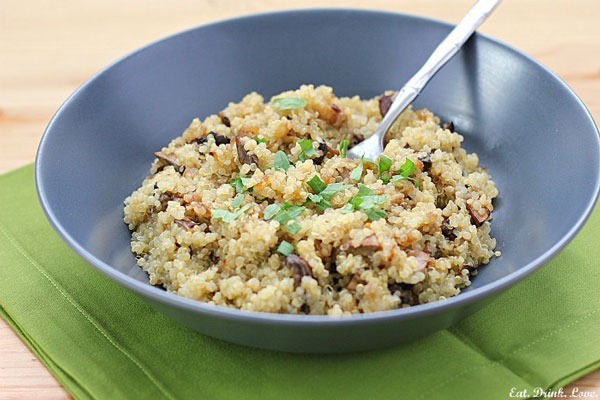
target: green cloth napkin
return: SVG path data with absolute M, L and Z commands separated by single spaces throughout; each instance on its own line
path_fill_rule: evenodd
M 86 264 L 64 244 L 46 221 L 35 194 L 32 165 L 0 176 L 0 308 L 2 316 L 71 394 L 76 398 L 115 399 L 399 399 L 488 399 L 509 398 L 511 391 L 535 395 L 535 388 L 558 388 L 600 367 L 600 298 L 598 294 L 600 279 L 598 237 L 600 233 L 600 210 L 596 210 L 580 234 L 558 257 L 530 277 L 509 290 L 487 307 L 453 327 L 411 344 L 383 350 L 345 355 L 296 355 L 253 349 L 231 344 L 196 333 L 155 311 L 134 294 L 114 283 Z

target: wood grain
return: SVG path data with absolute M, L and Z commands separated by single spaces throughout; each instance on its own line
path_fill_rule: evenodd
M 0 173 L 33 161 L 38 142 L 50 118 L 66 98 L 88 78 L 108 64 L 141 46 L 170 34 L 208 22 L 251 13 L 293 8 L 326 7 L 370 8 L 415 14 L 456 23 L 471 4 L 473 0 L 404 0 L 336 1 L 308 0 L 293 2 L 274 0 L 235 1 L 231 0 L 176 1 L 134 0 L 125 2 L 120 0 L 51 2 L 39 0 L 1 0 L 0 5 L 0 165 Z M 600 115 L 600 0 L 520 0 L 504 2 L 480 30 L 528 54 L 545 65 L 570 85 L 587 106 L 597 121 Z M 68 395 L 4 322 L 0 320 L 0 399 L 66 399 Z M 567 394 L 574 387 L 600 394 L 600 370 L 580 379 L 564 389 Z

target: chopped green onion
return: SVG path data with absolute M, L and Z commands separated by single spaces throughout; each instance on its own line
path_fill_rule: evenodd
M 347 156 L 347 152 L 349 145 L 349 140 L 342 140 L 339 144 L 338 148 L 340 155 L 340 156 L 345 158 Z
M 282 151 L 280 150 L 275 153 L 274 160 L 274 167 L 281 170 L 286 171 L 289 169 L 290 165 L 289 159 L 288 159 L 286 154 Z
M 331 207 L 330 199 L 334 195 L 339 192 L 347 189 L 351 187 L 351 185 L 345 185 L 341 183 L 334 183 L 327 185 L 316 175 L 307 183 L 316 194 L 309 194 L 308 196 L 309 200 L 313 202 L 317 207 L 321 211 L 325 211 L 326 209 Z
M 380 219 L 385 217 L 386 213 L 384 210 L 373 208 L 369 208 L 371 209 L 364 210 L 364 211 L 368 218 L 372 221 L 376 221 Z
M 350 179 L 355 181 L 359 181 L 361 179 L 363 171 L 364 156 L 362 156 L 360 161 L 357 167 L 352 170 L 350 174 Z
M 353 207 L 354 211 L 355 210 L 359 209 L 363 201 L 363 197 L 357 196 L 356 196 L 352 198 L 347 202 Z
M 231 203 L 231 207 L 235 209 L 236 208 L 240 207 L 241 203 L 242 204 L 244 197 L 244 195 L 240 193 L 235 198 Z
M 231 186 L 235 188 L 237 194 L 238 193 L 243 193 L 244 191 L 245 186 L 247 186 L 252 178 L 247 178 L 238 176 L 238 177 L 230 182 Z
M 388 171 L 392 165 L 392 161 L 386 156 L 382 154 L 381 156 L 380 154 L 378 168 L 380 176 L 384 172 Z
M 293 236 L 301 230 L 301 226 L 296 222 L 292 220 L 288 223 L 285 226 L 289 233 L 290 232 Z
M 385 200 L 385 195 L 381 195 L 379 196 L 368 196 L 360 197 L 361 201 L 357 208 L 364 210 L 371 208 L 372 208 L 376 205 L 384 204 Z
M 255 140 L 257 143 L 258 144 L 262 143 L 266 144 L 267 143 L 266 139 L 260 138 L 255 138 Z
M 348 203 L 349 204 L 344 205 L 340 210 L 341 213 L 346 214 L 354 211 L 354 208 L 352 204 Z
M 303 108 L 307 105 L 307 101 L 305 99 L 296 97 L 283 97 L 279 98 L 272 99 L 272 104 L 280 111 L 292 109 L 298 109 Z
M 319 177 L 318 175 L 314 175 L 307 183 L 311 188 L 315 194 L 318 194 L 322 192 L 327 186 Z
M 226 210 L 220 209 L 212 210 L 211 213 L 212 218 L 218 219 L 222 219 L 225 223 L 230 223 L 238 218 L 248 210 L 251 206 L 251 204 L 247 204 L 234 213 Z
M 281 212 L 276 215 L 273 220 L 278 222 L 282 225 L 284 225 L 288 223 L 292 218 L 289 213 L 285 212 Z
M 316 205 L 319 211 L 324 211 L 329 208 L 331 208 L 331 204 L 329 200 L 324 198 L 322 198 Z
M 290 255 L 293 251 L 294 249 L 293 245 L 288 242 L 284 240 L 279 244 L 279 245 L 276 250 L 278 252 L 286 256 Z
M 281 208 L 281 211 L 275 216 L 273 220 L 277 221 L 282 225 L 286 225 L 289 221 L 297 217 L 305 211 L 305 207 L 292 205 L 286 202 L 285 202 Z
M 341 183 L 331 183 L 326 186 L 319 194 L 325 199 L 329 200 L 332 196 L 339 192 L 350 188 L 353 185 L 345 185 Z
M 305 208 L 306 207 L 292 205 L 284 201 L 282 209 L 283 210 L 288 213 L 291 217 L 291 218 L 295 218 L 304 212 Z
M 392 163 L 391 159 L 382 154 L 379 158 L 378 170 L 379 178 L 385 183 L 389 182 L 390 178 L 385 176 L 384 177 L 384 172 L 388 171 L 391 167 Z
M 270 220 L 272 218 L 281 210 L 281 206 L 277 204 L 269 204 L 271 205 L 267 206 L 263 212 L 264 217 L 266 220 Z
M 405 178 L 407 178 L 411 175 L 415 173 L 415 165 L 413 161 L 408 158 L 407 157 L 404 163 L 403 163 L 399 169 L 394 172 L 398 173 Z
M 376 195 L 376 192 L 363 184 L 359 184 L 358 186 L 359 190 L 356 196 L 358 197 L 371 196 Z
M 418 187 L 418 182 L 416 179 L 409 177 L 415 173 L 415 165 L 413 161 L 407 158 L 398 170 L 394 171 L 395 173 L 399 173 L 399 175 L 396 175 L 391 178 L 392 182 L 397 182 L 403 179 L 406 179 L 412 181 L 415 187 Z
M 313 202 L 314 203 L 318 203 L 323 200 L 322 196 L 315 194 L 313 194 L 309 193 L 308 196 L 309 200 Z
M 299 139 L 298 143 L 301 149 L 301 153 L 299 155 L 299 159 L 302 161 L 306 161 L 307 159 L 317 155 L 317 153 L 313 146 L 313 141 L 309 139 Z
M 386 197 L 385 195 L 376 195 L 375 191 L 362 184 L 359 184 L 359 190 L 357 194 L 349 200 L 347 204 L 341 209 L 341 213 L 349 213 L 355 210 L 360 210 L 364 212 L 370 220 L 375 221 L 385 216 L 385 211 L 375 207 L 384 203 L 385 203 Z

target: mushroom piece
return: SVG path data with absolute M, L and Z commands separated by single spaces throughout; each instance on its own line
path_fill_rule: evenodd
M 415 257 L 419 263 L 419 269 L 424 270 L 427 266 L 430 261 L 431 258 L 429 253 L 419 250 L 411 250 L 407 252 L 408 257 L 409 256 Z
M 401 300 L 402 304 L 407 304 L 411 306 L 420 304 L 419 303 L 418 295 L 415 294 L 412 289 L 414 285 L 403 283 L 398 283 L 394 282 L 388 284 L 388 289 L 392 295 L 396 293 Z
M 313 163 L 316 165 L 321 165 L 327 153 L 329 148 L 326 142 L 319 142 L 318 146 L 318 150 L 322 153 L 319 157 L 313 159 Z
M 454 125 L 452 121 L 444 123 L 441 126 L 442 129 L 449 130 L 449 131 L 454 133 L 455 132 L 455 128 Z
M 393 95 L 385 95 L 385 94 L 379 97 L 379 110 L 383 118 L 386 115 L 390 108 L 392 103 L 393 103 Z
M 338 128 L 345 122 L 347 118 L 346 116 L 340 107 L 335 104 L 331 104 L 330 108 L 333 112 L 333 114 L 329 119 L 330 124 L 335 127 Z
M 180 172 L 181 167 L 178 163 L 178 161 L 175 155 L 169 155 L 165 154 L 161 151 L 156 151 L 158 152 L 154 152 L 154 156 L 158 159 L 163 163 L 163 166 L 158 169 L 158 171 L 161 171 L 165 166 L 169 165 L 173 166 L 176 171 Z
M 381 246 L 377 239 L 376 235 L 372 234 L 364 239 L 358 246 L 354 246 L 349 242 L 344 243 L 340 246 L 340 250 L 363 255 L 368 255 L 373 253 L 379 250 L 381 250 Z
M 353 146 L 365 140 L 364 135 L 360 134 L 353 134 L 351 142 L 351 146 Z
M 200 225 L 200 223 L 193 221 L 190 219 L 186 217 L 186 218 L 179 220 L 175 220 L 174 222 L 178 225 L 184 228 L 185 230 L 190 231 L 196 226 Z
M 207 137 L 198 137 L 191 140 L 190 143 L 197 144 L 202 144 L 207 142 Z
M 362 279 L 361 278 L 359 274 L 354 274 L 351 279 L 349 283 L 346 285 L 346 289 L 350 291 L 355 291 L 358 285 L 359 284 L 364 284 L 367 282 Z
M 230 143 L 230 139 L 227 137 L 223 135 L 221 135 L 213 131 L 210 131 L 207 135 L 206 137 L 199 137 L 194 139 L 189 143 L 201 144 L 206 143 L 208 139 L 208 136 L 213 136 L 216 145 L 221 145 Z
M 168 202 L 174 200 L 175 198 L 174 194 L 168 191 L 167 192 L 161 193 L 158 200 L 159 200 L 160 204 L 160 210 L 165 210 L 167 207 Z
M 207 134 L 213 136 L 214 140 L 217 145 L 221 145 L 230 143 L 230 139 L 227 137 L 223 135 L 217 134 L 216 132 L 212 131 L 211 131 Z
M 286 261 L 287 265 L 291 268 L 292 272 L 292 276 L 294 280 L 294 288 L 298 287 L 300 284 L 303 276 L 311 276 L 311 270 L 307 262 L 296 254 L 291 254 L 286 257 Z
M 299 310 L 301 312 L 305 314 L 310 314 L 310 307 L 307 303 L 303 303 Z
M 252 154 L 248 154 L 244 146 L 243 140 L 241 138 L 237 137 L 235 139 L 237 153 L 240 163 L 245 164 L 250 164 L 254 163 L 254 164 L 258 165 L 258 158 L 257 156 Z
M 453 227 L 449 224 L 449 220 L 445 219 L 441 226 L 441 230 L 442 234 L 447 240 L 453 241 L 457 238 L 453 231 Z
M 231 124 L 229 119 L 223 112 L 219 112 L 218 115 L 221 120 L 221 121 L 225 126 L 230 127 L 231 127 Z
M 469 212 L 471 216 L 471 222 L 478 227 L 479 227 L 489 218 L 490 212 L 487 208 L 483 207 L 479 210 L 475 210 L 468 204 L 466 205 L 467 209 Z
M 423 167 L 422 171 L 425 172 L 426 172 L 431 168 L 432 164 L 431 159 L 429 154 L 427 154 L 427 155 L 421 158 L 418 159 L 423 163 Z
M 462 269 L 464 269 L 468 271 L 469 275 L 473 275 L 474 272 L 477 271 L 477 267 L 469 264 L 463 264 L 462 267 Z

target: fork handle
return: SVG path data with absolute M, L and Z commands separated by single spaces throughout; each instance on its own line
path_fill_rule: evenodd
M 454 56 L 473 33 L 499 4 L 502 0 L 479 0 L 474 5 L 467 13 L 460 22 L 446 37 L 436 48 L 422 67 L 417 72 L 400 90 L 390 108 L 382 120 L 377 131 L 380 137 L 380 141 L 383 142 L 383 136 L 405 108 L 412 103 L 426 85 L 439 70 L 444 65 Z

